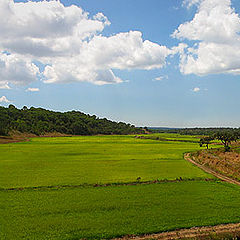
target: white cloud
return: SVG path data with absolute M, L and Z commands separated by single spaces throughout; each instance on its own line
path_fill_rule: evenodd
M 157 81 L 161 81 L 165 78 L 162 76 L 158 77 L 157 77 L 153 80 Z
M 11 89 L 10 86 L 9 86 L 7 81 L 0 81 L 0 89 Z
M 13 54 L 9 55 L 4 53 L 0 53 L 0 84 L 1 88 L 9 88 L 8 83 L 12 83 L 15 84 L 20 85 L 32 82 L 36 79 L 36 75 L 39 73 L 39 69 L 33 64 L 31 60 L 27 59 L 26 59 L 22 56 Z
M 87 12 L 74 5 L 66 7 L 58 0 L 33 2 L 16 3 L 12 0 L 0 0 L 0 13 L 2 21 L 0 27 L 0 49 L 11 53 L 10 58 L 18 58 L 18 63 L 22 61 L 21 66 L 16 73 L 10 71 L 13 76 L 9 76 L 5 80 L 12 84 L 23 83 L 27 84 L 37 79 L 38 71 L 37 67 L 31 63 L 34 59 L 48 65 L 43 73 L 44 82 L 51 83 L 78 81 L 85 81 L 100 85 L 111 83 L 119 83 L 123 81 L 114 74 L 114 69 L 143 69 L 148 70 L 158 68 L 162 68 L 165 64 L 166 58 L 171 52 L 167 47 L 156 44 L 147 40 L 143 40 L 141 32 L 133 31 L 117 34 L 110 37 L 105 37 L 100 35 L 106 26 L 110 25 L 108 18 L 102 13 L 97 13 L 94 17 L 90 18 Z M 15 77 L 20 74 L 20 78 Z M 26 80 L 22 79 L 24 75 Z
M 193 42 L 193 45 L 188 44 L 184 49 L 181 49 L 180 54 L 181 59 L 180 68 L 181 72 L 185 74 L 194 74 L 201 75 L 221 73 L 227 73 L 240 74 L 240 63 L 239 59 L 240 49 L 240 20 L 239 16 L 232 7 L 230 0 L 203 0 L 199 1 L 185 1 L 191 5 L 197 3 L 199 3 L 197 12 L 192 20 L 183 24 L 181 24 L 172 36 L 181 40 L 189 40 Z
M 195 87 L 193 90 L 193 92 L 199 92 L 200 90 L 200 88 L 199 87 Z
M 25 91 L 32 92 L 36 92 L 40 91 L 39 88 L 29 88 Z
M 97 32 L 101 32 L 105 26 L 111 24 L 103 14 L 99 13 L 91 19 L 88 18 L 88 14 L 78 7 L 73 5 L 69 7 L 65 7 L 58 0 L 33 2 L 29 1 L 25 3 L 14 3 L 13 0 L 0 0 L 0 14 L 2 17 L 2 23 L 0 27 L 1 37 L 1 46 L 11 52 L 13 51 L 20 54 L 27 54 L 37 56 L 66 55 L 65 51 L 77 51 L 80 42 L 86 38 L 94 36 Z
M 154 81 L 161 81 L 165 79 L 168 79 L 168 76 L 166 75 L 164 76 L 160 76 L 155 78 Z
M 164 66 L 166 57 L 170 54 L 170 50 L 163 46 L 147 41 L 143 41 L 141 32 L 131 31 L 127 33 L 120 33 L 110 37 L 96 36 L 89 42 L 84 43 L 81 49 L 81 53 L 74 57 L 66 59 L 66 57 L 62 58 L 60 57 L 52 59 L 51 66 L 47 66 L 44 72 L 44 74 L 47 78 L 46 82 L 50 83 L 55 82 L 86 81 L 101 85 L 109 83 L 119 83 L 123 81 L 115 75 L 111 69 L 122 69 L 120 70 L 129 69 L 144 69 L 148 70 L 156 68 L 161 68 Z
M 199 3 L 203 0 L 183 0 L 183 6 L 187 6 L 187 8 L 189 8 L 193 6 L 194 5 L 200 4 Z
M 3 103 L 9 103 L 10 101 L 5 97 L 7 96 L 4 96 L 0 97 L 0 102 Z

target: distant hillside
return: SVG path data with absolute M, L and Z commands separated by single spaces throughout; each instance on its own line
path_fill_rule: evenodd
M 177 130 L 181 128 L 176 128 L 162 127 L 148 127 L 149 130 L 158 131 L 172 130 Z
M 221 132 L 232 131 L 236 132 L 237 130 L 239 133 L 240 129 L 240 128 L 228 128 L 224 127 L 202 128 L 197 128 L 199 127 L 193 128 L 174 128 L 156 127 L 148 127 L 149 130 L 154 133 L 177 133 L 183 135 L 211 135 L 217 132 Z
M 128 134 L 143 133 L 143 130 L 132 125 L 121 122 L 116 122 L 108 120 L 105 118 L 101 119 L 95 116 L 96 115 L 91 116 L 78 111 L 64 112 L 65 113 L 51 111 L 44 109 L 31 107 L 29 110 L 26 106 L 21 109 L 17 109 L 14 105 L 9 105 L 9 108 L 0 107 L 0 135 L 7 135 L 10 131 L 14 130 L 25 133 L 32 133 L 38 135 L 42 135 L 46 133 L 58 132 L 65 134 L 81 135 L 112 134 Z

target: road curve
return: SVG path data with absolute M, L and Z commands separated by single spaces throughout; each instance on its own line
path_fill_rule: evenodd
M 137 240 L 151 240 L 155 239 L 160 240 L 169 240 L 192 239 L 196 239 L 198 238 L 203 239 L 208 236 L 212 233 L 214 233 L 214 235 L 226 235 L 230 233 L 234 236 L 239 236 L 240 232 L 240 223 L 236 223 L 238 224 L 226 224 L 209 227 L 196 227 L 189 229 L 182 229 L 174 231 L 169 232 L 165 232 L 157 234 L 154 234 L 142 236 L 128 236 L 121 238 L 117 238 L 113 240 L 132 240 L 130 239 Z M 226 238 L 221 238 L 224 239 Z
M 160 240 L 170 240 L 191 239 L 195 239 L 199 238 L 203 239 L 208 236 L 212 233 L 219 235 L 224 234 L 231 234 L 234 236 L 240 236 L 240 223 L 235 223 L 237 224 L 225 224 L 214 226 L 199 227 L 195 227 L 188 229 L 182 229 L 168 232 L 164 232 L 156 234 L 152 234 L 141 236 L 127 236 L 120 238 L 116 238 L 112 240 L 151 240 L 155 239 Z M 190 153 L 186 153 L 183 158 L 201 169 L 207 173 L 208 173 L 218 178 L 223 181 L 240 186 L 240 182 L 223 175 L 196 162 L 195 162 L 193 158 L 191 158 Z
M 195 165 L 207 173 L 208 173 L 218 178 L 223 181 L 233 184 L 238 185 L 240 186 L 240 182 L 236 180 L 232 179 L 231 178 L 221 174 L 209 168 L 198 163 L 193 160 L 195 159 L 190 157 L 190 153 L 187 153 L 185 154 L 184 155 L 185 160 L 186 160 Z

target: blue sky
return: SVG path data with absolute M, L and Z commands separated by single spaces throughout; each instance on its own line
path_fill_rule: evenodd
M 94 33 L 92 37 L 100 35 L 107 38 L 132 31 L 142 32 L 142 41 L 146 40 L 157 45 L 156 49 L 143 52 L 144 58 L 140 68 L 138 62 L 132 67 L 123 63 L 108 61 L 108 66 L 114 74 L 111 84 L 106 84 L 108 80 L 102 83 L 94 79 L 90 81 L 70 75 L 66 76 L 58 70 L 54 70 L 59 77 L 49 82 L 45 81 L 47 77 L 40 73 L 35 79 L 28 75 L 29 81 L 16 82 L 6 71 L 0 76 L 3 81 L 0 90 L 0 101 L 2 96 L 18 107 L 29 106 L 41 107 L 53 110 L 66 111 L 73 109 L 118 121 L 129 122 L 138 126 L 194 127 L 226 126 L 239 127 L 240 117 L 240 97 L 239 93 L 240 85 L 240 62 L 235 55 L 240 49 L 238 36 L 239 28 L 237 21 L 240 10 L 240 5 L 239 1 L 219 0 L 198 0 L 196 5 L 189 6 L 195 1 L 190 1 L 171 0 L 137 0 L 133 1 L 121 0 L 60 0 L 65 8 L 74 4 L 89 14 L 87 20 L 92 19 L 101 11 L 111 24 L 102 19 L 98 18 L 104 26 L 102 30 Z M 26 40 L 20 25 L 18 35 L 20 43 L 5 43 L 0 38 L 0 46 L 2 51 L 6 51 L 13 56 L 22 57 L 24 61 L 39 61 L 41 68 L 45 64 L 66 66 L 71 60 L 53 60 L 50 55 L 39 58 L 31 52 L 26 52 L 21 43 Z M 152 60 L 150 56 L 164 52 L 157 46 L 165 46 L 171 53 Z M 47 32 L 43 24 L 40 28 L 40 38 Z M 186 44 L 184 53 L 180 51 L 179 43 Z M 109 51 L 106 45 L 106 50 L 102 46 L 100 57 Z M 77 59 L 81 57 L 76 55 L 76 65 L 71 66 L 72 71 L 78 67 Z M 199 23 L 206 24 L 201 33 L 198 27 Z M 220 19 L 217 14 L 222 13 L 226 14 L 225 19 Z M 164 64 L 154 67 L 157 61 L 164 61 Z M 2 101 L 0 105 L 7 106 L 10 102 Z M 129 53 L 130 57 L 143 49 L 138 49 L 133 53 Z M 16 23 L 11 31 L 18 31 Z M 193 54 L 189 52 L 193 47 L 197 51 Z M 68 56 L 65 58 L 73 60 L 74 56 Z M 175 36 L 171 36 L 178 28 L 178 32 Z M 26 32 L 27 38 L 34 36 Z M 179 25 L 189 23 L 180 29 Z M 226 29 L 232 30 L 226 36 Z M 211 28 L 208 32 L 204 32 L 207 27 Z M 192 55 L 195 62 L 190 62 Z M 174 46 L 178 49 L 173 53 Z M 155 63 L 149 64 L 148 59 Z M 27 11 L 22 16 L 29 15 Z M 4 73 L 8 75 L 5 81 Z M 0 28 L 0 32 L 7 30 Z M 92 42 L 89 37 L 87 43 Z M 202 17 L 207 13 L 207 18 Z M 123 60 L 128 62 L 128 57 Z M 44 5 L 42 11 L 46 11 Z M 112 52 L 107 56 L 113 56 Z M 96 63 L 92 69 L 96 69 Z M 83 64 L 78 68 L 84 68 Z M 128 46 L 127 42 L 129 37 L 125 37 Z M 14 77 L 18 77 L 17 72 Z M 102 78 L 107 75 L 101 75 Z

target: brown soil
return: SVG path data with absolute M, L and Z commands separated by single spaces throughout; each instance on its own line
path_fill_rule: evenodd
M 185 159 L 197 166 L 206 172 L 211 174 L 224 181 L 234 184 L 240 185 L 240 182 L 231 178 L 236 178 L 240 179 L 240 154 L 236 152 L 232 152 L 226 153 L 220 150 L 212 150 L 208 151 L 201 151 L 197 153 L 193 154 L 188 153 L 184 155 Z M 196 227 L 189 229 L 182 229 L 169 232 L 139 236 L 126 236 L 121 238 L 117 238 L 113 240 L 128 240 L 132 239 L 139 240 L 148 240 L 155 239 L 162 240 L 195 239 L 193 240 L 222 239 L 239 239 L 240 233 L 240 223 L 236 224 L 229 224 L 221 225 L 210 227 Z M 0 144 L 27 141 L 31 138 L 40 136 L 33 135 L 35 134 L 28 134 L 16 132 L 12 132 L 9 136 L 0 136 Z M 72 135 L 68 135 L 57 133 L 48 133 L 40 137 L 59 137 L 70 136 Z M 158 181 L 144 183 L 149 184 L 157 183 Z M 14 190 L 20 190 L 18 189 L 11 189 Z M 173 181 L 179 181 L 178 179 Z
M 203 165 L 196 160 L 196 157 L 190 155 L 192 154 L 188 153 L 184 155 L 184 158 L 188 161 L 202 169 L 204 171 L 215 176 L 216 177 L 222 180 L 222 181 L 226 181 L 226 182 L 238 185 L 240 185 L 240 181 L 233 179 L 232 178 L 221 173 L 217 171 L 216 170 L 216 169 L 211 168 L 207 167 L 209 166 Z
M 56 132 L 50 133 L 46 133 L 43 135 L 38 136 L 34 134 L 28 133 L 22 133 L 17 131 L 13 131 L 8 135 L 10 136 L 0 136 L 0 144 L 14 143 L 19 142 L 29 141 L 31 139 L 29 138 L 42 137 L 70 137 L 73 135 L 69 135 Z
M 74 135 L 67 134 L 63 134 L 58 132 L 55 132 L 51 133 L 45 133 L 44 135 L 36 136 L 37 137 L 71 137 Z
M 0 136 L 0 144 L 14 143 L 19 142 L 29 141 L 29 137 L 25 136 Z
M 229 177 L 236 180 L 240 180 L 240 154 L 233 149 L 231 152 L 224 152 L 223 149 L 210 149 L 212 150 L 208 150 L 200 151 L 196 153 L 192 154 L 192 157 L 195 162 L 216 172 Z
M 168 240 L 189 239 L 200 239 L 204 240 L 209 239 L 238 239 L 235 237 L 240 236 L 240 223 L 236 223 L 238 224 L 231 224 L 221 225 L 210 227 L 196 227 L 189 229 L 183 229 L 169 232 L 165 232 L 157 234 L 146 235 L 142 236 L 128 236 L 121 238 L 117 238 L 113 240 L 128 240 L 132 239 L 139 240 L 148 240 L 153 239 L 164 240 Z
M 240 239 L 240 223 L 235 224 L 230 224 L 220 225 L 209 227 L 196 227 L 189 229 L 182 229 L 174 231 L 140 236 L 127 236 L 119 238 L 113 240 L 128 240 L 132 239 L 139 240 L 149 240 L 153 239 L 164 240 L 193 239 L 191 240 L 230 239 Z M 240 185 L 240 182 L 225 175 L 220 173 L 220 170 L 226 173 L 233 173 L 237 172 L 238 176 L 240 175 L 239 169 L 240 167 L 240 156 L 237 152 L 233 152 L 225 153 L 221 150 L 211 150 L 211 154 L 215 153 L 215 155 L 209 155 L 209 151 L 201 151 L 196 154 L 192 154 L 188 153 L 183 156 L 188 161 L 197 166 L 206 172 L 213 175 L 218 178 L 229 183 Z M 228 171 L 229 164 L 231 166 Z M 208 167 L 210 164 L 211 168 Z

